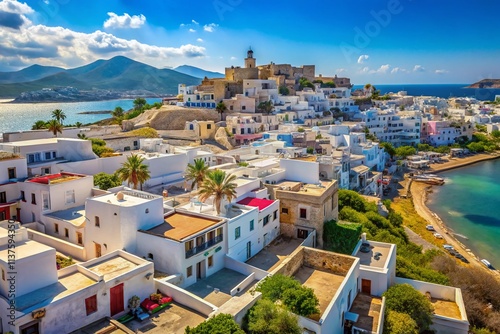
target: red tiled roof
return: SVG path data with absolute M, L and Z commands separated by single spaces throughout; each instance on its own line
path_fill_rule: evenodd
M 238 202 L 238 204 L 240 204 L 259 208 L 259 212 L 263 210 L 269 206 L 274 203 L 274 200 L 263 199 L 248 197 Z
M 49 180 L 57 178 L 61 178 L 59 177 L 63 176 L 59 173 L 56 174 L 46 175 L 39 177 L 34 178 L 29 180 L 29 182 L 32 182 L 44 184 L 49 184 Z

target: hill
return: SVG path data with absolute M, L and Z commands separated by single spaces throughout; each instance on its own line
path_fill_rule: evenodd
M 209 71 L 204 70 L 200 68 L 188 65 L 183 65 L 173 69 L 174 71 L 202 79 L 206 77 L 211 78 L 223 78 L 226 76 L 222 73 Z
M 500 79 L 484 79 L 471 85 L 466 88 L 485 88 L 496 89 L 500 89 Z
M 0 83 L 15 83 L 26 82 L 40 79 L 47 76 L 57 73 L 65 71 L 65 69 L 57 67 L 45 66 L 35 64 L 21 70 L 12 72 L 0 72 Z
M 133 92 L 141 91 L 141 95 L 148 96 L 154 96 L 172 94 L 176 94 L 179 82 L 189 85 L 195 85 L 200 83 L 200 79 L 168 69 L 159 69 L 122 56 L 118 56 L 107 60 L 98 60 L 92 63 L 73 69 L 59 69 L 57 73 L 52 73 L 41 78 L 35 78 L 44 72 L 49 73 L 57 68 L 50 68 L 40 67 L 38 71 L 30 71 L 35 73 L 31 78 L 27 78 L 30 72 L 25 69 L 14 73 L 24 72 L 24 77 L 27 81 L 21 82 L 0 84 L 0 98 L 13 98 L 24 93 L 21 102 L 32 102 L 47 101 L 43 97 L 43 93 L 49 89 L 71 87 L 81 91 L 94 91 L 105 90 L 117 95 L 129 96 Z M 63 94 L 58 94 L 58 101 L 66 101 Z M 81 94 L 82 98 L 86 101 L 89 94 Z M 35 92 L 32 95 L 26 92 Z M 74 97 L 68 100 L 74 101 Z

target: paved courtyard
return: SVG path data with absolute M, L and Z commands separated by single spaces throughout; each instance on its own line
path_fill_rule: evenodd
M 300 239 L 293 239 L 280 236 L 256 255 L 246 262 L 246 263 L 250 265 L 266 271 L 270 272 L 276 268 L 282 262 L 304 241 Z

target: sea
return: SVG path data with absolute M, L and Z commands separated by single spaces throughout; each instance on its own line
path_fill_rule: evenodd
M 109 113 L 118 106 L 122 107 L 126 111 L 133 108 L 133 99 L 121 99 L 119 100 L 81 102 L 59 103 L 8 103 L 12 100 L 0 100 L 0 133 L 9 132 L 30 130 L 33 124 L 39 120 L 50 120 L 52 111 L 56 109 L 60 109 L 65 113 L 66 117 L 63 124 L 75 124 L 77 121 L 83 124 L 94 123 L 112 117 Z M 157 102 L 161 102 L 161 98 L 147 98 L 146 101 L 150 104 Z M 81 114 L 84 112 L 93 112 L 108 111 L 108 113 L 92 114 Z
M 500 89 L 493 89 L 465 88 L 470 84 L 393 84 L 381 85 L 373 84 L 377 90 L 380 90 L 382 95 L 388 93 L 396 93 L 400 91 L 406 91 L 407 95 L 418 96 L 434 96 L 443 98 L 460 97 L 473 97 L 481 101 L 490 101 L 495 100 L 495 96 L 500 94 Z M 352 89 L 362 89 L 365 85 L 354 85 Z
M 445 179 L 445 183 L 442 187 L 435 186 L 428 198 L 427 206 L 440 217 L 447 226 L 455 233 L 462 235 L 455 237 L 481 259 L 487 259 L 496 269 L 500 269 L 500 217 L 499 213 L 500 203 L 500 183 L 498 179 L 498 172 L 500 168 L 500 159 L 496 159 L 478 163 L 438 174 Z

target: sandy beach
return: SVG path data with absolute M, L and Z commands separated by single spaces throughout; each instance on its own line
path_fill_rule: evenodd
M 451 245 L 469 260 L 470 264 L 484 269 L 494 274 L 500 279 L 500 272 L 487 269 L 480 261 L 480 259 L 469 250 L 456 238 L 450 233 L 448 228 L 439 217 L 426 206 L 427 196 L 432 189 L 433 186 L 419 182 L 411 182 L 409 189 L 414 206 L 419 215 L 425 219 L 429 224 L 433 225 L 437 233 L 440 233 L 444 238 L 447 244 Z M 500 154 L 477 154 L 472 156 L 468 156 L 463 158 L 454 158 L 446 162 L 437 164 L 431 164 L 431 168 L 427 171 L 430 173 L 436 173 L 473 164 L 478 162 L 500 158 Z

